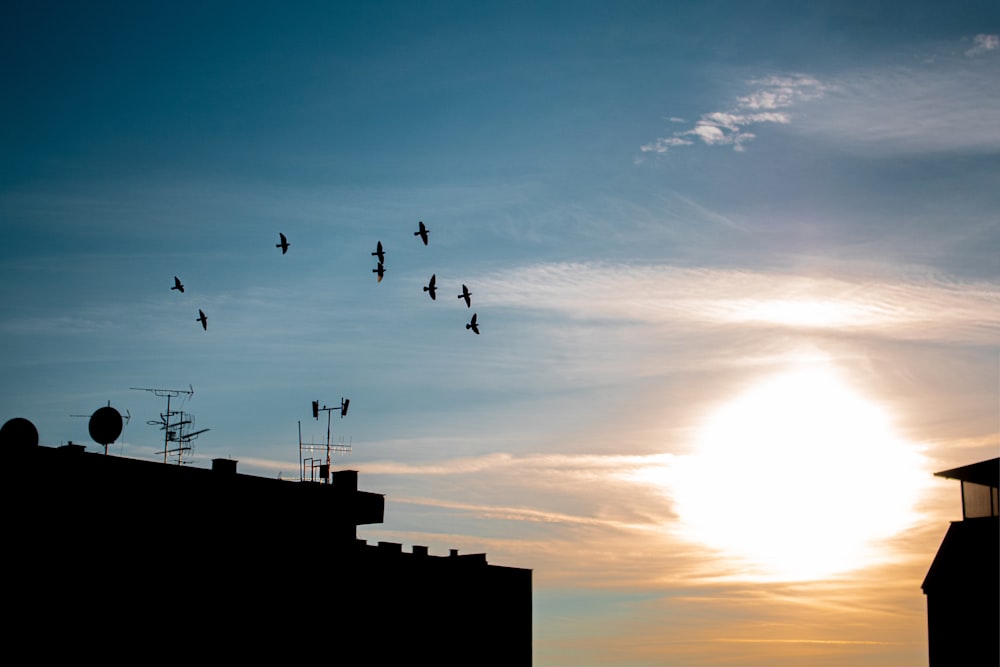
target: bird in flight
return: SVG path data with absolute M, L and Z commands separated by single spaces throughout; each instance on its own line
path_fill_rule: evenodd
M 428 235 L 430 230 L 426 227 L 423 221 L 419 221 L 419 230 L 413 233 L 415 235 L 420 236 L 421 240 L 422 240 L 424 245 L 428 245 Z
M 464 283 L 462 286 L 462 293 L 457 298 L 465 300 L 467 307 L 471 307 L 471 293 Z
M 184 292 L 184 286 L 176 275 L 174 278 L 174 286 L 169 289 L 173 290 L 177 290 L 182 293 Z
M 207 330 L 207 317 L 203 311 L 199 308 L 199 317 L 196 321 L 201 322 L 204 330 Z
M 284 234 L 279 232 L 280 239 L 280 243 L 276 244 L 275 248 L 276 247 L 281 248 L 283 254 L 285 254 L 290 244 L 288 242 Z
M 466 326 L 467 329 L 471 329 L 476 335 L 480 334 L 477 321 L 477 314 L 473 313 L 471 320 Z
M 377 273 L 378 277 L 377 278 L 377 282 L 381 282 L 384 276 L 385 270 L 383 262 L 379 262 L 377 268 L 372 270 L 372 272 Z
M 371 253 L 372 256 L 376 256 L 378 259 L 378 261 L 381 265 L 384 261 L 384 252 L 383 247 L 381 241 L 378 241 L 376 251 Z
M 423 287 L 424 291 L 429 293 L 432 300 L 436 300 L 436 274 L 432 274 L 428 285 Z

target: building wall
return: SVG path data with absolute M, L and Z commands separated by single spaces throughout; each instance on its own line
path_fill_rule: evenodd
M 951 524 L 923 583 L 923 589 L 927 597 L 929 661 L 930 667 L 951 667 L 957 665 L 965 667 L 995 667 L 1000 664 L 1000 545 L 1000 518 L 984 517 L 955 522 Z
M 6 581 L 2 602 L 8 651 L 21 650 L 53 660 L 62 657 L 130 660 L 190 659 L 190 651 L 232 660 L 280 654 L 354 665 L 361 654 L 374 664 L 429 660 L 436 664 L 531 665 L 531 570 L 488 565 L 485 555 L 433 556 L 420 549 L 404 553 L 399 545 L 371 546 L 356 539 L 356 525 L 383 521 L 384 497 L 357 490 L 349 474 L 335 473 L 333 485 L 284 481 L 86 453 L 80 448 L 35 447 L 3 456 L 2 507 Z

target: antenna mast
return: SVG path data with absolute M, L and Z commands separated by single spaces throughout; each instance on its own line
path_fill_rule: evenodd
M 341 418 L 346 416 L 349 408 L 350 400 L 342 397 L 340 407 L 319 407 L 319 401 L 312 401 L 312 412 L 314 419 L 319 419 L 319 412 L 327 412 L 328 418 L 325 452 L 325 464 L 320 464 L 320 476 L 326 484 L 330 479 L 331 452 L 349 453 L 352 448 L 350 444 L 331 444 L 331 415 L 333 411 L 339 411 Z M 305 462 L 310 462 L 310 480 L 314 479 L 312 471 L 316 466 L 316 458 L 309 457 L 304 459 L 302 455 L 304 451 L 309 452 L 317 450 L 320 446 L 313 444 L 303 445 L 301 437 L 301 421 L 299 424 L 300 479 L 305 481 Z
M 203 429 L 186 434 L 184 428 L 193 424 L 192 418 L 185 418 L 184 411 L 171 411 L 171 399 L 184 395 L 189 397 L 194 395 L 193 387 L 189 385 L 189 390 L 184 390 L 153 388 L 129 388 L 133 390 L 149 391 L 158 397 L 165 397 L 167 401 L 166 411 L 160 415 L 160 419 L 147 421 L 148 425 L 159 426 L 164 432 L 164 463 L 167 463 L 168 455 L 176 455 L 178 466 L 182 463 L 183 452 L 191 450 L 189 442 L 210 429 Z M 177 443 L 177 447 L 173 449 L 169 448 L 171 442 Z

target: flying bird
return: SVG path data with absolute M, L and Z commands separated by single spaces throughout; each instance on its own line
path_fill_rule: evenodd
M 465 300 L 467 307 L 471 307 L 471 293 L 464 283 L 462 286 L 462 293 L 457 298 Z
M 288 242 L 285 235 L 279 232 L 280 239 L 280 243 L 276 244 L 275 248 L 276 247 L 281 248 L 283 254 L 285 254 L 290 244 Z
M 184 292 L 184 286 L 181 282 L 177 276 L 174 276 L 174 286 L 169 289 L 173 290 L 177 290 L 182 293 Z
M 372 270 L 372 272 L 377 273 L 378 277 L 377 278 L 377 282 L 381 282 L 384 276 L 385 270 L 383 263 L 379 261 L 377 268 Z
M 420 236 L 421 240 L 422 240 L 424 245 L 428 245 L 428 235 L 430 230 L 426 227 L 423 221 L 419 221 L 419 230 L 414 233 L 414 235 Z
M 471 329 L 476 335 L 480 334 L 477 321 L 477 314 L 473 313 L 471 320 L 466 326 L 467 329 Z
M 432 274 L 428 285 L 423 287 L 424 291 L 429 293 L 432 300 L 436 300 L 436 274 Z
M 207 330 L 207 317 L 203 311 L 199 308 L 199 317 L 196 321 L 201 322 L 204 330 Z
M 371 253 L 372 256 L 376 256 L 378 259 L 378 261 L 381 265 L 384 261 L 384 252 L 383 247 L 381 241 L 378 241 L 376 251 Z

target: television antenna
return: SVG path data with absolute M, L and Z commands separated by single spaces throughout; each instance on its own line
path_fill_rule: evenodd
M 341 419 L 347 415 L 350 403 L 350 399 L 342 397 L 340 406 L 329 407 L 325 405 L 320 407 L 319 401 L 312 401 L 312 412 L 314 419 L 318 420 L 320 412 L 327 412 L 328 418 L 325 451 L 325 463 L 316 463 L 321 460 L 314 457 L 303 457 L 303 453 L 309 453 L 322 450 L 325 446 L 312 443 L 306 444 L 302 442 L 300 421 L 299 426 L 300 479 L 304 481 L 306 477 L 306 464 L 310 467 L 309 476 L 310 481 L 315 480 L 315 469 L 319 467 L 319 477 L 325 483 L 329 483 L 330 478 L 331 452 L 347 453 L 351 452 L 351 444 L 344 444 L 343 439 L 337 444 L 331 444 L 331 419 L 333 411 L 339 411 Z
M 164 459 L 165 463 L 168 456 L 176 456 L 178 465 L 184 464 L 183 457 L 186 452 L 191 452 L 192 448 L 189 443 L 200 435 L 211 429 L 202 429 L 187 433 L 188 428 L 194 425 L 193 416 L 182 411 L 177 411 L 169 414 L 161 414 L 160 420 L 153 420 L 147 421 L 148 425 L 158 426 L 165 431 Z M 170 443 L 174 443 L 175 446 L 171 447 Z
M 189 442 L 210 429 L 203 429 L 192 432 L 185 432 L 187 428 L 193 425 L 193 416 L 182 411 L 171 410 L 171 399 L 183 396 L 189 398 L 194 395 L 193 387 L 189 384 L 189 390 L 151 388 L 129 388 L 133 390 L 149 391 L 158 397 L 165 397 L 167 401 L 166 411 L 160 414 L 160 419 L 147 421 L 148 425 L 159 426 L 164 432 L 164 448 L 162 453 L 164 457 L 164 463 L 168 462 L 168 456 L 176 455 L 178 465 L 182 465 L 182 458 L 185 452 L 192 451 Z M 176 447 L 171 448 L 171 443 L 176 443 Z

